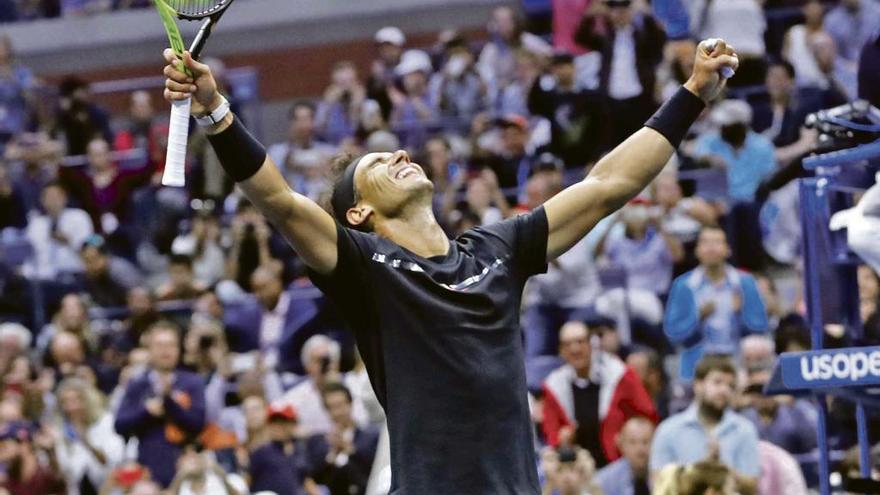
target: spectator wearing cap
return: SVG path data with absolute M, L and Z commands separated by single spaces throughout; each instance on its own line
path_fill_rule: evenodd
M 444 61 L 437 73 L 433 75 L 430 81 L 430 88 L 432 99 L 436 103 L 440 117 L 444 119 L 443 125 L 445 129 L 458 133 L 464 134 L 469 127 L 472 119 L 476 114 L 484 110 L 487 105 L 487 88 L 477 72 L 475 66 L 475 57 L 466 39 L 459 34 L 444 43 Z
M 430 130 L 438 126 L 437 102 L 431 92 L 428 84 L 433 72 L 433 68 L 430 57 L 425 51 L 412 49 L 404 52 L 398 65 L 395 69 L 395 73 L 400 79 L 400 87 L 393 85 L 388 86 L 388 95 L 392 104 L 392 108 L 389 123 L 394 131 L 401 136 L 401 145 L 410 149 L 419 149 L 427 139 Z
M 52 442 L 45 436 L 35 432 L 30 422 L 14 421 L 0 427 L 0 460 L 6 467 L 5 476 L 0 479 L 0 488 L 7 490 L 10 495 L 67 495 L 65 483 L 59 472 Z M 44 462 L 47 457 L 49 462 Z M 41 456 L 45 453 L 46 457 Z
M 308 476 L 309 467 L 306 443 L 296 437 L 298 421 L 296 409 L 289 404 L 275 403 L 269 406 L 266 412 L 267 420 L 266 427 L 269 441 L 251 452 L 249 459 L 250 488 L 252 493 L 263 491 L 269 491 L 279 495 L 304 495 L 308 493 L 305 488 L 306 483 L 313 486 L 314 482 Z
M 880 28 L 880 4 L 873 0 L 843 0 L 827 13 L 824 20 L 824 28 L 830 34 L 838 48 L 839 56 L 852 63 L 857 62 L 863 46 L 874 37 Z
M 757 432 L 751 422 L 733 410 L 737 369 L 730 357 L 715 355 L 706 355 L 697 366 L 693 385 L 694 400 L 686 410 L 667 419 L 658 426 L 651 449 L 650 466 L 652 477 L 671 464 L 682 465 L 693 463 L 712 457 L 716 458 L 733 470 L 737 493 L 748 494 L 756 493 L 760 470 L 760 463 Z
M 404 34 L 399 28 L 392 26 L 386 26 L 377 31 L 374 36 L 374 41 L 378 57 L 372 62 L 370 76 L 367 82 L 367 97 L 379 104 L 383 119 L 387 122 L 391 114 L 392 104 L 388 92 L 388 87 L 394 84 L 396 79 L 395 68 L 399 65 L 406 43 L 406 38 Z
M 327 486 L 331 495 L 364 495 L 366 490 L 379 438 L 379 432 L 373 428 L 362 429 L 355 424 L 352 414 L 353 402 L 351 393 L 347 387 L 341 383 L 331 382 L 324 385 L 321 391 L 323 403 L 333 423 L 332 429 L 325 435 L 316 435 L 309 439 L 308 448 L 312 462 L 312 475 L 317 483 Z
M 27 236 L 34 250 L 33 260 L 29 265 L 28 271 L 32 277 L 43 279 L 52 279 L 62 272 L 82 272 L 82 263 L 79 257 L 79 250 L 86 238 L 93 234 L 93 224 L 88 214 L 81 209 L 68 207 L 67 193 L 59 182 L 51 182 L 44 187 L 41 193 L 42 213 L 33 215 L 28 222 Z
M 573 319 L 580 311 L 590 307 L 602 291 L 593 256 L 592 241 L 588 236 L 550 264 L 546 273 L 531 278 L 524 294 L 523 328 L 525 335 L 525 351 L 527 357 L 555 354 L 558 350 L 558 329 L 565 323 Z M 531 210 L 540 206 L 562 189 L 562 163 L 550 153 L 539 155 L 537 165 L 540 170 L 530 177 L 525 188 L 525 210 Z
M 692 381 L 695 366 L 704 354 L 737 355 L 740 338 L 751 333 L 762 333 L 768 331 L 768 325 L 766 309 L 755 279 L 750 275 L 735 269 L 726 262 L 731 252 L 724 231 L 717 227 L 706 227 L 701 232 L 697 241 L 696 254 L 700 264 L 697 268 L 676 278 L 671 288 L 664 317 L 664 331 L 672 343 L 683 347 L 679 369 L 680 378 L 685 381 Z
M 665 34 L 653 17 L 645 12 L 635 12 L 631 0 L 602 0 L 597 12 L 586 15 L 583 19 L 574 39 L 583 46 L 601 53 L 601 67 L 599 73 L 599 89 L 607 100 L 610 131 L 609 147 L 617 145 L 641 127 L 656 106 L 654 99 L 655 76 L 656 70 L 663 57 Z
M 648 465 L 655 424 L 649 420 L 643 417 L 636 416 L 629 419 L 625 423 L 616 438 L 621 454 L 621 458 L 599 470 L 596 475 L 596 480 L 602 489 L 604 495 L 650 495 L 649 483 L 650 479 Z
M 349 60 L 344 60 L 336 63 L 332 69 L 330 85 L 325 89 L 323 97 L 317 108 L 316 125 L 322 135 L 331 143 L 338 145 L 345 139 L 353 137 L 357 130 L 362 111 L 362 106 L 367 97 L 366 88 L 359 76 L 357 66 Z
M 300 101 L 293 104 L 288 115 L 289 121 L 287 135 L 285 141 L 270 145 L 267 149 L 267 153 L 277 165 L 288 182 L 296 190 L 306 195 L 312 199 L 317 199 L 326 187 L 322 174 L 332 157 L 337 151 L 336 147 L 318 139 L 316 123 L 316 108 L 311 102 Z
M 528 106 L 531 113 L 545 117 L 551 122 L 551 137 L 549 150 L 562 159 L 566 167 L 573 170 L 575 174 L 571 181 L 583 178 L 584 167 L 594 162 L 607 147 L 607 117 L 600 93 L 576 85 L 574 60 L 571 54 L 562 51 L 553 56 L 550 74 L 541 77 L 535 81 L 529 93 Z
M 143 374 L 130 380 L 127 385 L 116 415 L 115 428 L 118 433 L 126 438 L 138 438 L 138 462 L 147 467 L 156 481 L 167 487 L 174 477 L 176 462 L 188 440 L 198 435 L 205 426 L 205 393 L 203 380 L 196 374 L 178 369 L 180 354 L 180 337 L 176 327 L 166 322 L 160 322 L 153 325 L 148 332 L 149 367 Z
M 91 297 L 93 302 L 100 306 L 123 306 L 126 302 L 126 294 L 129 289 L 143 285 L 143 280 L 137 269 L 129 262 L 121 258 L 110 254 L 103 236 L 93 235 L 85 240 L 80 250 L 80 257 L 84 266 L 83 285 L 87 294 Z
M 489 35 L 489 41 L 483 48 L 479 56 L 477 66 L 479 73 L 488 86 L 490 94 L 494 100 L 496 95 L 515 79 L 515 54 L 517 50 L 522 49 L 533 53 L 539 56 L 550 56 L 552 52 L 552 47 L 540 37 L 525 31 L 525 23 L 521 16 L 510 6 L 504 5 L 496 7 L 492 12 L 487 27 Z
M 750 202 L 754 200 L 755 193 L 762 180 L 774 171 L 776 166 L 773 143 L 767 138 L 751 130 L 752 110 L 746 102 L 737 100 L 725 100 L 718 104 L 709 117 L 718 130 L 701 135 L 695 143 L 693 154 L 696 159 L 707 163 L 711 166 L 726 170 L 728 185 L 728 197 L 733 202 Z
M 592 347 L 588 328 L 582 321 L 573 321 L 564 325 L 560 331 L 560 355 L 567 363 L 551 373 L 544 382 L 543 428 L 546 439 L 551 446 L 576 444 L 590 452 L 599 468 L 618 459 L 621 454 L 616 441 L 617 436 L 628 419 L 635 416 L 643 416 L 653 422 L 657 421 L 656 410 L 638 376 L 616 356 L 608 354 Z

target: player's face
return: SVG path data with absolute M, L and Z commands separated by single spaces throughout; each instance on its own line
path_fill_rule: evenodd
M 366 155 L 359 161 L 355 175 L 355 180 L 359 203 L 366 203 L 383 216 L 388 217 L 395 217 L 413 200 L 433 193 L 433 183 L 428 179 L 421 166 L 412 162 L 408 154 L 402 150 L 392 153 L 371 153 Z

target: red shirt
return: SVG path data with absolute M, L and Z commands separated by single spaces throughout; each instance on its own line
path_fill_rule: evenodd
M 16 480 L 9 478 L 4 482 L 0 486 L 9 490 L 11 495 L 66 495 L 67 492 L 64 480 L 48 469 L 40 466 L 31 478 L 27 480 Z

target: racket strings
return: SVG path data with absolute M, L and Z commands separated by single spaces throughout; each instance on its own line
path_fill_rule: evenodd
M 206 15 L 211 13 L 224 4 L 228 0 L 166 0 L 171 7 L 180 14 L 191 16 L 195 16 Z

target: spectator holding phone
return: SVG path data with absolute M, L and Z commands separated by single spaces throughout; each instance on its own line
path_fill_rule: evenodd
M 587 450 L 577 447 L 560 447 L 556 449 L 547 448 L 543 451 L 541 463 L 546 480 L 542 493 L 544 495 L 569 495 L 602 494 L 601 488 L 594 482 L 595 463 Z
M 67 495 L 93 495 L 102 486 L 111 469 L 123 456 L 124 446 L 123 439 L 113 430 L 113 417 L 106 411 L 104 397 L 90 383 L 78 378 L 68 378 L 61 382 L 56 393 L 59 409 L 59 424 L 60 434 L 57 435 L 55 447 L 60 472 L 64 477 L 68 487 Z

